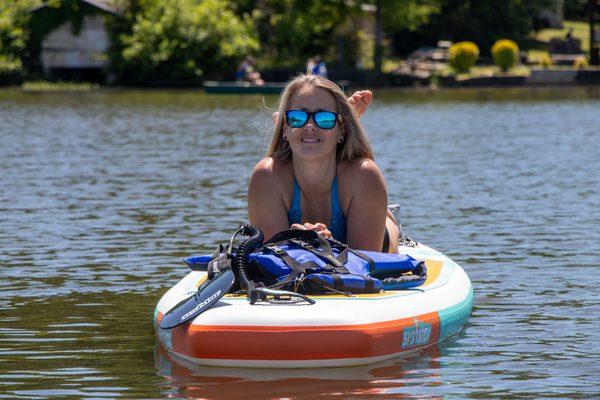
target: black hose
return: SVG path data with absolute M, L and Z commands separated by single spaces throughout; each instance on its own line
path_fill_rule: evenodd
M 241 234 L 245 236 L 249 236 L 249 238 L 240 243 L 237 248 L 233 262 L 233 269 L 236 274 L 241 290 L 246 290 L 250 284 L 247 274 L 248 255 L 256 248 L 263 244 L 264 237 L 263 232 L 259 229 L 251 225 L 244 225 L 241 229 Z

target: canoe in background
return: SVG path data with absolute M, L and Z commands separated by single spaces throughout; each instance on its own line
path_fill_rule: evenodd
M 206 93 L 213 94 L 278 94 L 282 92 L 286 84 L 285 82 L 276 82 L 266 83 L 263 85 L 254 85 L 248 82 L 218 81 L 204 81 L 204 89 Z

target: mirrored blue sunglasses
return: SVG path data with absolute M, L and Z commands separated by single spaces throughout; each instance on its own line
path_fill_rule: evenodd
M 294 128 L 300 128 L 306 125 L 311 115 L 315 124 L 319 129 L 329 130 L 334 128 L 338 119 L 339 114 L 331 111 L 322 111 L 310 112 L 302 110 L 289 110 L 285 112 L 286 122 L 289 127 Z

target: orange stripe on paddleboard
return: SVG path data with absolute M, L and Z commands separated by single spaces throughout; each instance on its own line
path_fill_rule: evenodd
M 186 324 L 172 329 L 171 336 L 174 351 L 194 358 L 217 359 L 270 360 L 304 360 L 372 357 L 398 353 L 429 345 L 438 341 L 440 323 L 438 314 L 434 312 L 416 317 L 368 324 L 319 326 L 231 326 L 227 325 L 211 326 L 203 326 Z

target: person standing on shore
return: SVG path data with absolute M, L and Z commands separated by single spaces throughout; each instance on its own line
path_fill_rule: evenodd
M 318 54 L 314 59 L 314 62 L 313 67 L 311 73 L 313 75 L 321 76 L 322 77 L 327 78 L 327 69 L 326 64 Z
M 315 66 L 315 63 L 314 58 L 310 57 L 307 61 L 306 66 L 306 73 L 307 75 L 311 75 Z

